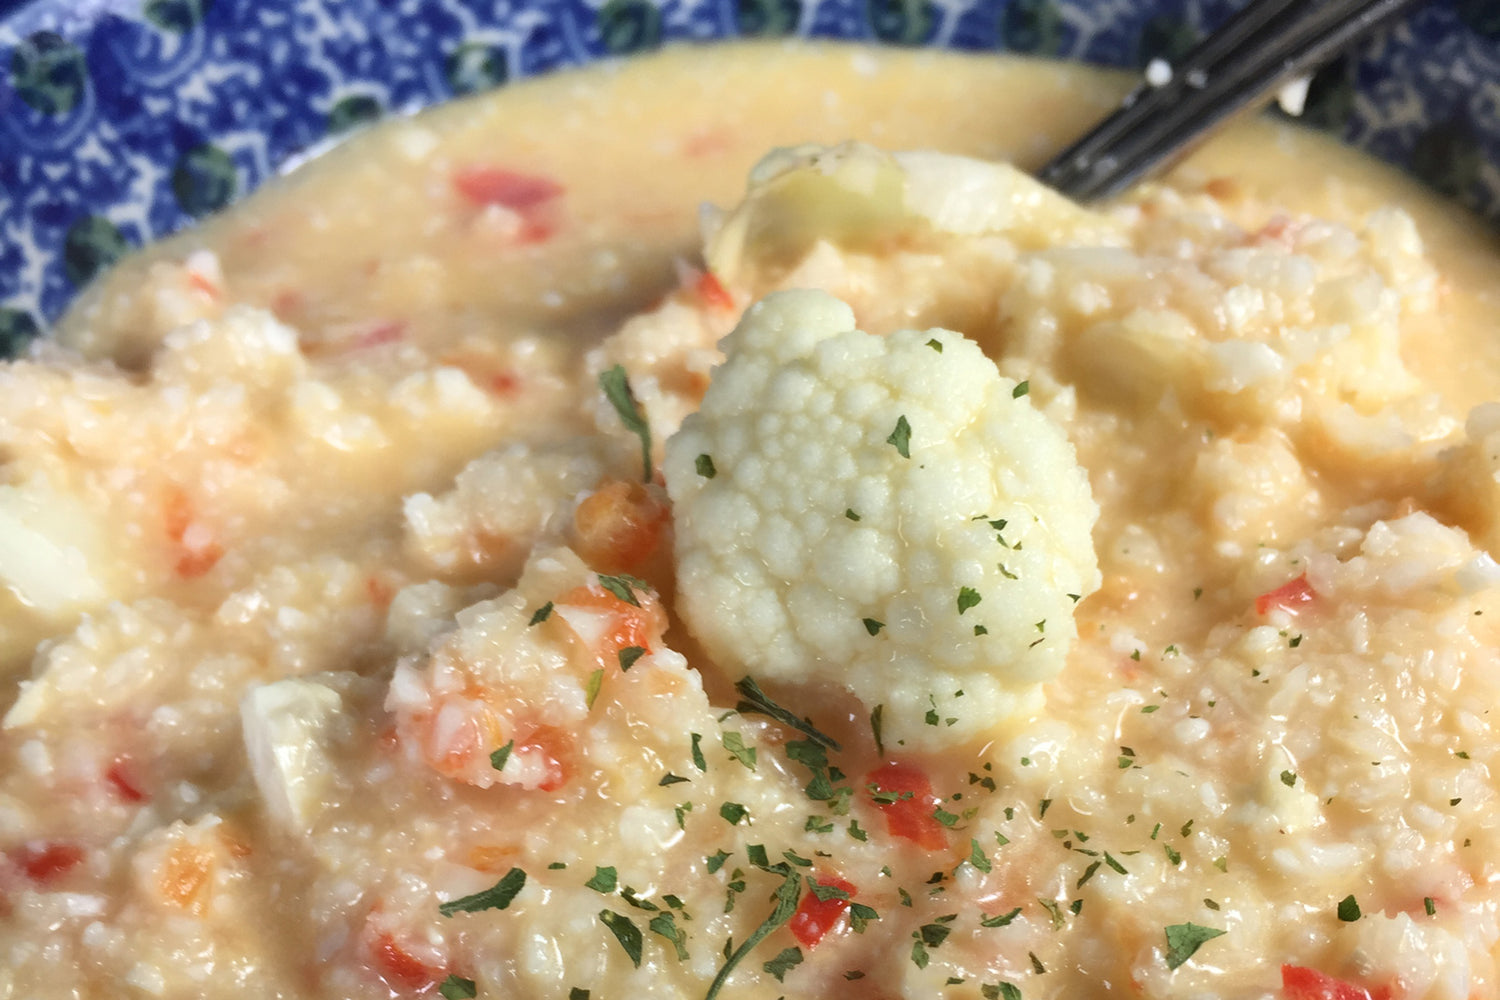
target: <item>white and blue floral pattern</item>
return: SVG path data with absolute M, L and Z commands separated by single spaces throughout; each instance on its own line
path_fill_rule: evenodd
M 90 278 L 130 248 L 189 224 L 253 188 L 286 161 L 352 125 L 561 67 L 652 49 L 666 42 L 752 35 L 791 35 L 867 39 L 890 44 L 1019 51 L 1129 67 L 1178 53 L 1238 5 L 1226 0 L 483 0 L 0 0 L 0 355 L 46 327 Z M 1500 1 L 1436 0 L 1385 39 L 1323 71 L 1314 83 L 1309 118 L 1412 171 L 1492 219 L 1500 218 Z

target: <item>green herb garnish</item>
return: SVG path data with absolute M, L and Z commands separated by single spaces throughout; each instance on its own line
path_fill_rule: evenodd
M 463 978 L 451 973 L 439 986 L 439 993 L 446 1000 L 471 1000 L 477 996 L 477 986 L 474 980 Z
M 614 893 L 618 885 L 617 869 L 612 866 L 608 867 L 596 866 L 595 874 L 585 883 L 585 887 L 607 894 Z
M 526 883 L 526 873 L 519 868 L 514 867 L 491 888 L 458 899 L 439 903 L 439 913 L 446 918 L 460 912 L 476 912 L 490 909 L 503 910 L 507 908 Z
M 636 399 L 630 387 L 625 369 L 619 364 L 600 374 L 598 380 L 600 387 L 620 418 L 626 429 L 637 436 L 641 440 L 644 481 L 650 482 L 652 478 L 651 451 L 651 435 L 649 426 L 641 413 Z
M 746 940 L 728 954 L 725 961 L 710 986 L 703 1000 L 715 1000 L 723 988 L 731 972 L 757 945 L 778 928 L 789 921 L 795 912 L 801 895 L 801 879 L 796 872 L 788 871 L 782 883 L 774 893 L 775 905 L 767 917 Z
M 819 731 L 809 722 L 799 718 L 791 712 L 772 701 L 751 677 L 747 676 L 736 683 L 735 687 L 745 700 L 738 703 L 736 709 L 742 713 L 752 712 L 766 715 L 793 728 L 826 747 L 836 751 L 842 749 L 837 742 Z
M 1019 906 L 1006 913 L 992 916 L 982 915 L 979 925 L 986 928 L 991 928 L 1008 926 L 1023 910 Z
M 598 918 L 611 932 L 624 950 L 634 967 L 639 968 L 641 962 L 643 941 L 641 931 L 628 917 L 605 908 L 599 912 Z
M 757 756 L 757 749 L 745 744 L 741 732 L 723 732 L 721 739 L 723 747 L 743 765 L 752 771 L 756 770 Z
M 1168 948 L 1165 958 L 1168 969 L 1176 969 L 1187 961 L 1199 948 L 1203 943 L 1225 934 L 1224 930 L 1189 923 L 1170 925 L 1164 928 Z
M 686 932 L 675 924 L 675 915 L 667 912 L 662 912 L 653 917 L 648 924 L 650 930 L 672 943 L 679 961 L 687 960 L 690 956 L 686 946 Z
M 637 578 L 625 574 L 611 575 L 600 574 L 597 579 L 602 587 L 621 600 L 635 607 L 641 606 L 632 588 L 650 589 L 648 584 Z
M 905 415 L 900 415 L 894 429 L 890 436 L 886 439 L 886 443 L 893 445 L 903 458 L 910 458 L 909 444 L 911 433 L 911 427 Z
M 787 972 L 803 962 L 803 956 L 801 950 L 796 947 L 790 947 L 785 949 L 772 959 L 763 964 L 763 970 L 775 977 L 778 982 L 782 982 Z

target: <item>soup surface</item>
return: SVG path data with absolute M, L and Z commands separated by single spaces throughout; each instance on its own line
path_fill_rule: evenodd
M 1255 121 L 1213 142 L 1169 177 L 1099 210 L 1073 206 L 995 160 L 1033 166 L 1110 106 L 1119 81 L 1080 67 L 922 52 L 750 46 L 685 50 L 518 86 L 363 133 L 202 227 L 125 261 L 95 287 L 33 356 L 0 369 L 0 661 L 7 683 L 0 750 L 0 996 L 493 997 L 1495 997 L 1500 933 L 1499 640 L 1500 450 L 1500 254 L 1478 226 L 1385 169 L 1287 126 Z

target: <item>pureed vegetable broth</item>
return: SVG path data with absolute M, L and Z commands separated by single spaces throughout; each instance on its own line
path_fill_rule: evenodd
M 702 271 L 698 203 L 735 204 L 750 166 L 772 145 L 851 139 L 1036 162 L 1108 106 L 1114 83 L 1079 68 L 938 54 L 749 47 L 690 52 L 533 83 L 371 131 L 207 225 L 119 267 L 72 313 L 41 358 L 8 367 L 0 393 L 8 473 L 0 514 L 12 551 L 50 556 L 0 561 L 0 650 L 24 688 L 0 737 L 5 898 L 0 984 L 21 996 L 144 994 L 546 996 L 1060 996 L 1127 988 L 1139 994 L 1481 996 L 1494 994 L 1490 581 L 1482 549 L 1495 529 L 1486 410 L 1462 427 L 1470 408 L 1497 396 L 1493 247 L 1471 222 L 1355 156 L 1289 130 L 1258 123 L 1210 145 L 1165 187 L 1112 212 L 1125 242 L 1108 253 L 987 236 L 843 248 L 725 276 Z M 705 389 L 719 340 L 751 299 L 787 283 L 820 284 L 849 300 L 867 330 L 948 324 L 975 339 L 1071 438 L 1102 509 L 1094 536 L 1104 587 L 1077 606 L 1079 645 L 1039 715 L 942 755 L 884 744 L 875 708 L 830 688 L 745 687 L 706 659 L 674 616 L 670 509 L 596 376 L 620 363 L 658 444 Z M 1398 216 L 1366 217 L 1391 202 L 1412 213 L 1424 250 Z

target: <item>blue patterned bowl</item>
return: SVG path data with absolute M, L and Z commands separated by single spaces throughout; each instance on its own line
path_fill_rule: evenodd
M 134 246 L 181 228 L 246 193 L 299 153 L 354 124 L 563 67 L 651 49 L 669 42 L 739 36 L 798 35 L 871 40 L 889 44 L 1008 50 L 1130 67 L 1179 53 L 1237 5 L 1220 0 L 496 0 L 0 0 L 0 355 L 13 350 L 52 321 L 91 277 Z M 1393 34 L 1321 72 L 1312 89 L 1308 120 L 1407 168 L 1481 213 L 1500 219 L 1500 1 L 1437 0 Z

